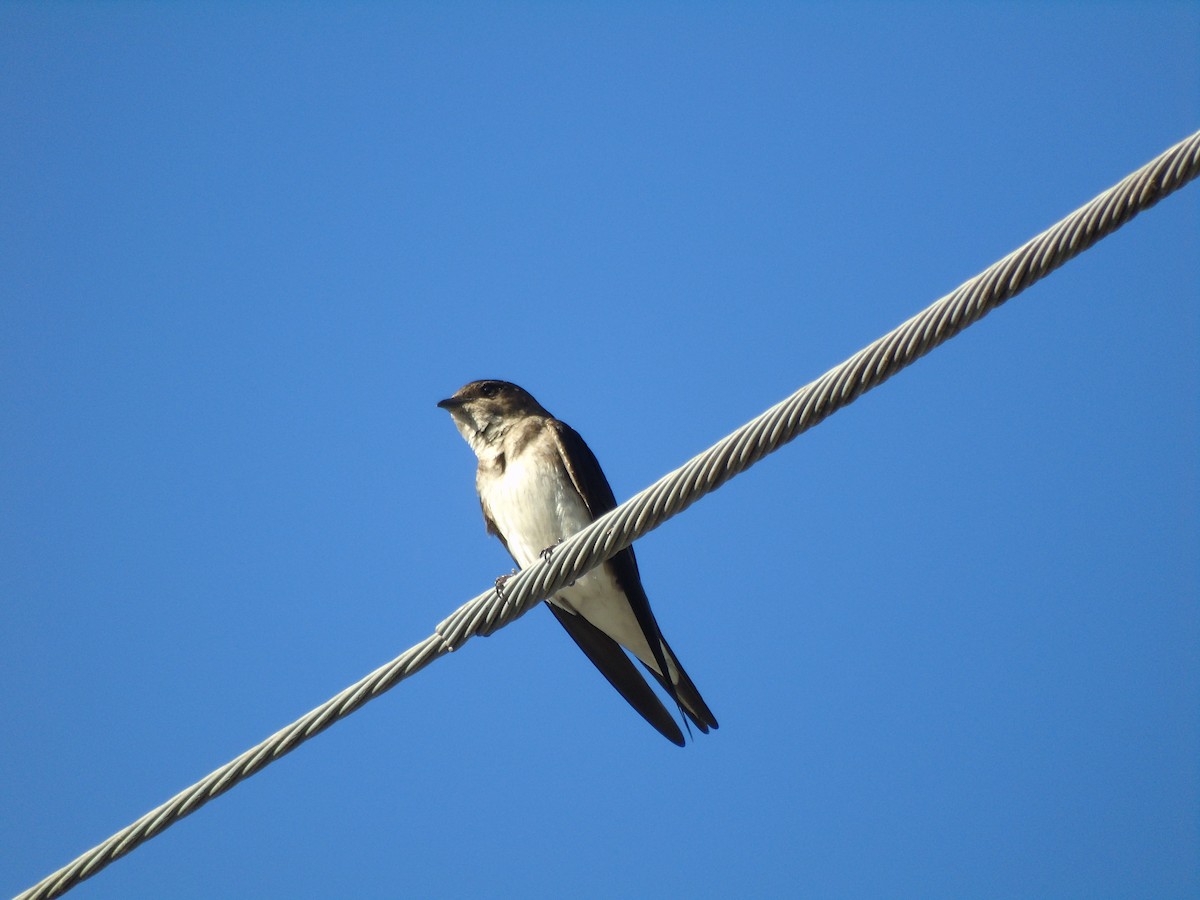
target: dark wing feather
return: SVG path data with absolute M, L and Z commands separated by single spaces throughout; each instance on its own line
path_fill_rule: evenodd
M 579 434 L 560 420 L 551 420 L 551 432 L 555 437 L 563 464 L 576 489 L 584 500 L 593 518 L 597 518 L 617 506 L 613 492 L 595 456 Z
M 618 643 L 582 617 L 563 610 L 552 604 L 547 604 L 559 622 L 608 681 L 639 714 L 666 738 L 682 747 L 685 742 L 680 728 Z
M 512 556 L 511 550 L 509 550 L 507 539 L 500 531 L 490 516 L 488 511 L 481 497 L 480 501 L 481 509 L 485 522 L 485 529 L 488 534 L 496 536 L 501 542 L 505 549 Z M 514 563 L 516 561 L 514 556 Z
M 678 686 L 648 668 L 671 697 L 688 715 L 702 732 L 718 727 L 715 718 L 665 642 L 642 585 L 632 547 L 619 552 L 609 560 L 617 583 L 624 591 L 642 631 L 653 653 L 660 672 L 668 673 L 666 654 L 670 654 L 680 676 Z M 581 437 L 565 423 L 554 419 L 552 432 L 557 440 L 562 463 L 594 519 L 616 507 L 615 496 L 595 456 Z

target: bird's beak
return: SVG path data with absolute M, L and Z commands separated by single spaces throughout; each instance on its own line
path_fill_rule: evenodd
M 462 405 L 464 401 L 453 397 L 439 401 L 436 405 L 440 408 L 444 409 L 448 411 L 452 411 Z

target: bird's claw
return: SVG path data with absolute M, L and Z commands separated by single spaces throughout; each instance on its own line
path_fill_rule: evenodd
M 504 592 L 505 585 L 512 576 L 517 573 L 515 569 L 511 573 L 498 576 L 494 582 L 494 586 L 497 594 L 501 599 L 505 599 Z

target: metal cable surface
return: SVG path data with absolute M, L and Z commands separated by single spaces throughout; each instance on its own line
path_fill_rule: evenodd
M 17 900 L 43 900 L 63 893 L 437 659 L 457 649 L 476 634 L 488 634 L 514 620 L 553 593 L 849 403 L 955 335 L 1200 174 L 1200 135 L 1198 131 L 912 318 L 740 428 L 558 546 L 548 560 L 538 562 L 507 580 L 502 597 L 493 588 L 466 603 L 437 626 L 434 634 L 150 812 L 19 895 Z

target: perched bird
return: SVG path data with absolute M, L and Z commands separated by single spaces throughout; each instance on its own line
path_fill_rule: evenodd
M 521 387 L 505 381 L 482 380 L 471 382 L 437 405 L 450 413 L 457 428 L 478 458 L 476 484 L 488 533 L 496 534 L 519 566 L 524 567 L 617 505 L 613 492 L 595 456 L 575 430 L 555 418 Z M 684 737 L 674 717 L 669 713 L 622 647 L 639 660 L 702 733 L 718 727 L 713 715 L 663 637 L 642 586 L 634 552 L 630 546 L 548 599 L 547 605 L 572 638 L 618 692 L 663 736 L 682 747 Z

